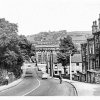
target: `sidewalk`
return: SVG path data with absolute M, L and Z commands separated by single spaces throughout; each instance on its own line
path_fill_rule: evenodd
M 81 82 L 75 81 L 71 80 L 73 81 L 67 79 L 63 79 L 63 81 L 69 82 L 70 84 L 74 85 L 78 93 L 78 96 L 100 96 L 100 84 L 93 84 Z
M 4 90 L 8 89 L 17 85 L 21 82 L 22 82 L 23 79 L 21 79 L 23 78 L 19 79 L 13 82 L 8 84 L 9 85 L 0 86 L 0 92 L 4 91 Z

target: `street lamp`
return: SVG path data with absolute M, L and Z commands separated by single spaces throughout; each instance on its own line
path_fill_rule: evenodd
M 72 52 L 70 50 L 70 67 L 69 65 L 70 73 L 70 80 L 72 80 L 72 72 L 71 61 L 71 56 Z

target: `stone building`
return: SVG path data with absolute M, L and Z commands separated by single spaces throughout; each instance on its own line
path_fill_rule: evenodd
M 56 54 L 57 52 L 58 49 L 59 51 L 59 45 L 36 45 L 36 55 L 37 63 L 39 63 L 44 64 L 48 62 L 46 61 L 50 59 L 50 55 L 51 53 Z
M 84 44 L 81 44 L 82 57 L 83 61 L 82 59 L 83 73 L 85 71 L 86 75 L 86 81 L 90 83 L 96 83 L 100 82 L 100 16 L 99 14 L 98 24 L 97 26 L 97 21 L 94 21 L 92 27 L 92 36 L 87 39 L 87 43 L 85 44 L 87 44 L 87 56 L 83 56 L 86 54 L 82 53 L 86 51 L 86 49 L 82 49 L 84 48 L 83 47 L 85 48 L 85 46 L 83 46 Z M 88 68 L 87 65 L 87 60 L 88 62 Z M 86 60 L 84 62 L 84 59 L 88 59 Z M 86 70 L 84 70 L 85 68 Z
M 53 75 L 53 65 L 55 61 L 54 55 L 56 55 L 56 54 L 59 50 L 59 45 L 37 45 L 35 46 L 36 48 L 36 59 L 38 64 L 45 64 L 47 69 L 47 73 L 49 73 L 52 77 Z
M 86 78 L 87 82 L 92 82 L 93 84 L 94 80 L 93 77 L 94 79 L 94 74 L 90 71 L 94 69 L 95 69 L 95 58 L 94 45 L 94 37 L 92 36 L 88 38 L 87 41 L 87 43 L 88 47 L 87 45 L 88 49 L 88 59 L 87 57 L 88 61 L 88 65 L 87 72 L 87 78 L 86 76 L 87 80 Z

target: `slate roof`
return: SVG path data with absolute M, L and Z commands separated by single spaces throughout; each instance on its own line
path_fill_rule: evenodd
M 82 59 L 81 54 L 74 54 L 71 58 L 71 62 L 73 63 L 82 62 Z

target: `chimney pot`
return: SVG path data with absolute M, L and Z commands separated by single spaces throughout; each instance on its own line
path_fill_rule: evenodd
M 97 21 L 94 21 L 94 25 L 97 26 Z
M 100 29 L 100 13 L 99 16 L 98 23 L 99 31 Z

